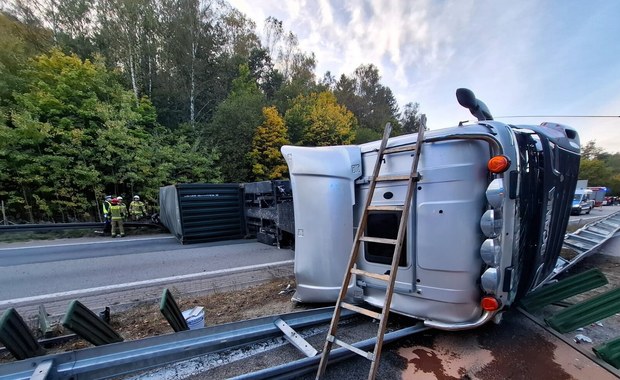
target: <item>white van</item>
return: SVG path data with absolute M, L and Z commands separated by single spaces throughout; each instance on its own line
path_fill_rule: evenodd
M 586 189 L 576 189 L 575 192 L 572 203 L 571 213 L 572 215 L 590 214 L 590 211 L 594 208 L 595 202 L 592 194 L 592 190 Z

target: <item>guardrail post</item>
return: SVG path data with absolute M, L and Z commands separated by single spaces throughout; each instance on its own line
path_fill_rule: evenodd
M 89 309 L 77 300 L 72 301 L 66 314 L 62 321 L 62 325 L 96 346 L 124 341 L 122 337 L 112 329 L 112 327 L 101 319 Z
M 46 351 L 40 345 L 18 312 L 13 308 L 8 308 L 0 318 L 0 340 L 13 356 L 19 360 L 45 355 Z
M 168 322 L 174 330 L 176 332 L 189 330 L 187 323 L 180 310 L 172 295 L 166 287 L 163 291 L 162 296 L 160 303 L 160 310 Z

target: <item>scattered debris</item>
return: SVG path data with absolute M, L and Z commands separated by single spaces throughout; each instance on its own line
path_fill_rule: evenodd
M 281 295 L 286 294 L 290 294 L 295 292 L 295 288 L 291 286 L 290 282 L 285 289 L 280 291 L 278 294 Z
M 585 335 L 581 334 L 577 334 L 574 338 L 574 340 L 577 344 L 582 343 L 591 343 L 593 342 L 592 339 Z

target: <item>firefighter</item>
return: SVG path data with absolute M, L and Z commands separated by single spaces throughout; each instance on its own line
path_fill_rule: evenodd
M 120 237 L 124 237 L 125 235 L 124 231 L 123 220 L 126 215 L 126 210 L 124 210 L 118 198 L 111 199 L 110 213 L 111 219 L 111 236 L 114 238 L 118 236 L 116 229 L 118 229 L 120 233 Z
M 102 209 L 104 221 L 104 233 L 106 233 L 110 231 L 110 212 L 111 202 L 112 196 L 108 195 L 106 195 L 104 200 L 102 204 Z
M 141 219 L 147 215 L 145 205 L 141 200 L 140 202 L 140 198 L 138 195 L 134 195 L 133 200 L 130 204 L 129 208 L 129 212 L 132 220 L 135 221 Z
M 127 206 L 124 204 L 122 196 L 119 196 L 115 199 L 117 199 L 121 208 L 123 212 L 123 221 L 126 221 L 129 214 L 128 213 Z

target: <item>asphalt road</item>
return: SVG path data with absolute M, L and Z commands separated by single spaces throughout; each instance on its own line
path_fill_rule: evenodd
M 113 239 L 108 237 L 43 241 L 35 241 L 23 243 L 0 243 L 0 301 L 59 293 L 69 291 L 152 280 L 170 277 L 290 260 L 294 258 L 293 252 L 287 249 L 279 249 L 252 241 L 241 240 L 190 245 L 181 245 L 171 235 L 161 235 L 152 236 L 131 236 L 121 239 Z M 589 215 L 571 216 L 571 223 L 584 223 L 620 210 L 620 206 L 607 206 L 592 210 Z
M 588 223 L 598 218 L 603 217 L 620 210 L 620 206 L 605 206 L 601 207 L 597 207 L 591 210 L 590 214 L 583 214 L 578 216 L 576 215 L 570 215 L 570 222 L 575 222 L 580 221 L 584 223 Z
M 94 239 L 77 239 L 22 243 L 0 244 L 0 301 L 51 294 L 62 292 L 164 278 L 241 267 L 291 260 L 295 254 L 289 249 L 280 249 L 252 241 L 243 240 L 187 245 L 182 245 L 169 235 L 142 236 L 119 239 L 104 238 Z

